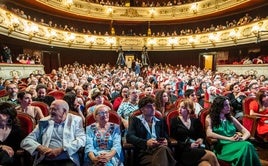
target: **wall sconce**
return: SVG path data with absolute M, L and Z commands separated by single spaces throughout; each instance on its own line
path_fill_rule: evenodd
M 178 42 L 177 38 L 171 37 L 173 38 L 169 38 L 168 41 L 169 45 L 171 45 L 171 48 L 174 49 L 174 45 L 178 44 Z
M 195 14 L 197 13 L 197 11 L 198 3 L 193 3 L 191 6 L 190 10 Z
M 151 51 L 153 48 L 155 44 L 156 46 L 156 40 L 153 38 L 152 38 L 148 40 L 148 44 L 147 45 L 151 46 Z
M 229 34 L 229 37 L 233 40 L 235 44 L 237 44 L 237 40 L 238 34 L 237 35 L 238 29 L 239 28 L 235 28 L 231 30 Z
M 73 4 L 73 0 L 66 0 L 63 2 L 64 6 L 66 6 L 69 10 Z
M 113 37 L 108 37 L 110 38 L 106 38 L 106 41 L 107 45 L 111 46 L 110 47 L 111 50 L 112 48 L 112 46 L 116 44 L 116 39 Z
M 154 19 L 154 16 L 156 12 L 154 8 L 151 8 L 149 11 L 149 13 L 152 19 L 153 17 Z
M 196 38 L 193 36 L 192 35 L 189 39 L 189 43 L 191 44 L 192 48 L 195 48 Z
M 259 31 L 261 31 L 261 27 L 263 23 L 264 22 L 258 22 L 256 26 L 255 24 L 252 28 L 251 32 L 257 37 L 259 36 Z
M 213 33 L 209 34 L 209 41 L 213 44 L 211 45 L 215 46 L 215 41 L 218 39 L 217 34 L 218 33 Z
M 107 10 L 108 15 L 111 17 L 112 17 L 113 9 L 112 7 L 108 7 Z
M 24 25 L 26 33 L 28 33 L 29 37 L 29 41 L 30 40 L 39 32 L 39 27 L 35 24 L 30 23 L 32 22 L 28 22 L 28 23 Z
M 96 37 L 94 36 L 90 36 L 92 37 L 86 37 L 86 42 L 90 44 L 89 47 L 90 45 L 90 49 L 95 42 L 96 40 Z
M 74 35 L 76 34 L 71 33 L 67 33 L 66 36 L 66 40 L 68 44 L 69 47 L 71 47 L 71 46 L 74 42 L 76 36 Z

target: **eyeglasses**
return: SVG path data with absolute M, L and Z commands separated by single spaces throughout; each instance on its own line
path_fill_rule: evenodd
M 107 111 L 105 112 L 98 112 L 97 115 L 104 116 L 104 115 L 108 115 L 110 113 Z

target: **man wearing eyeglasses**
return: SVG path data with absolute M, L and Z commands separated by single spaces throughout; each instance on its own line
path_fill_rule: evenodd
M 68 103 L 63 100 L 55 100 L 50 107 L 50 115 L 44 118 L 39 121 L 39 125 L 21 142 L 21 147 L 27 151 L 34 156 L 34 165 L 47 166 L 62 165 L 66 166 L 77 165 L 79 166 L 80 164 L 78 153 L 79 148 L 84 147 L 86 139 L 85 132 L 83 126 L 82 118 L 78 116 L 68 113 L 69 109 Z
M 167 136 L 163 119 L 159 119 L 155 117 L 155 102 L 153 98 L 149 97 L 145 97 L 139 100 L 138 106 L 142 114 L 137 116 L 129 117 L 129 126 L 126 138 L 128 142 L 134 145 L 137 149 L 137 154 L 133 156 L 135 156 L 135 162 L 139 163 L 139 165 L 166 165 L 173 166 L 176 164 L 176 160 L 173 158 L 171 150 L 167 147 Z

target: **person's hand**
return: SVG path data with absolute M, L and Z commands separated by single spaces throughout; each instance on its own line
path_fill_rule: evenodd
M 203 139 L 202 138 L 198 138 L 195 142 L 200 145 L 203 144 Z
M 51 149 L 45 146 L 41 145 L 40 144 L 37 148 L 37 149 L 40 153 L 41 155 L 45 155 L 47 152 L 51 150 Z
M 109 162 L 114 155 L 110 152 L 106 153 L 103 153 L 98 156 L 100 160 L 102 163 L 106 163 Z
M 63 149 L 61 148 L 53 148 L 55 149 L 51 149 L 51 150 L 46 152 L 45 155 L 50 158 L 52 158 L 56 157 L 62 153 Z
M 148 142 L 146 143 L 147 147 L 152 148 L 160 145 L 160 143 L 156 140 L 152 138 L 146 141 Z
M 199 143 L 197 143 L 196 141 L 191 143 L 191 148 L 198 148 L 200 146 Z
M 5 145 L 1 145 L 2 150 L 6 151 L 10 157 L 13 157 L 14 153 L 14 150 L 9 146 Z
M 242 137 L 238 134 L 237 133 L 235 134 L 231 137 L 230 138 L 231 141 L 238 141 L 242 140 Z

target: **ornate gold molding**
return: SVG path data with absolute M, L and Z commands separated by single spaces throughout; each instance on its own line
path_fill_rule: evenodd
M 194 3 L 187 4 L 175 6 L 163 7 L 124 7 L 108 6 L 92 3 L 86 2 L 82 0 L 73 0 L 73 2 L 66 5 L 66 0 L 35 0 L 43 4 L 61 11 L 70 13 L 81 16 L 99 19 L 115 20 L 128 21 L 165 21 L 176 20 L 187 19 L 210 14 L 229 9 L 243 4 L 254 0 L 204 0 Z
M 114 36 L 88 35 L 80 33 L 75 33 L 53 28 L 36 23 L 20 17 L 4 9 L 0 8 L 0 33 L 10 37 L 45 45 L 78 49 L 99 50 L 114 50 L 121 46 L 127 50 L 140 50 L 144 45 L 148 46 L 149 50 L 157 51 L 180 50 L 203 49 L 218 47 L 223 47 L 260 42 L 257 40 L 268 41 L 268 18 L 255 22 L 241 26 L 236 27 L 210 33 L 204 33 L 191 35 L 179 36 L 151 37 L 141 36 Z

